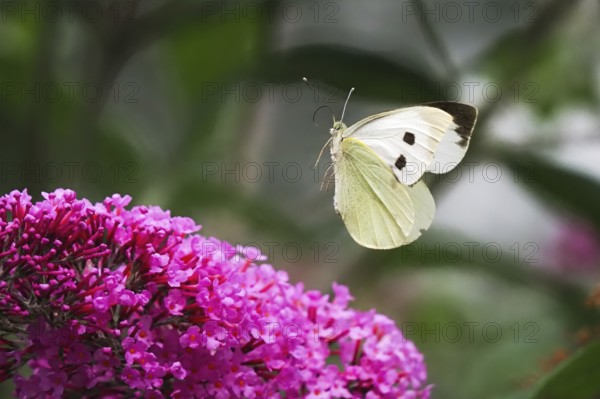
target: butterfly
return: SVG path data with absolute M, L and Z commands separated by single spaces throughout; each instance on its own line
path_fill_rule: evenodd
M 445 173 L 453 169 L 464 158 L 478 114 L 476 107 L 456 102 L 436 102 L 392 110 L 370 116 L 348 127 L 342 121 L 352 90 L 345 103 L 342 118 L 334 123 L 330 131 L 331 136 L 321 152 L 329 145 L 335 181 L 334 208 L 343 220 L 352 238 L 362 246 L 375 249 L 391 249 L 413 242 L 431 225 L 435 211 L 435 202 L 427 186 L 421 179 L 425 172 Z

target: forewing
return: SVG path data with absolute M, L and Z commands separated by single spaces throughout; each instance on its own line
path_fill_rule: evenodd
M 353 239 L 365 247 L 377 249 L 388 249 L 397 247 L 407 243 L 411 236 L 415 222 L 415 209 L 409 193 L 409 189 L 398 182 L 391 169 L 370 147 L 355 138 L 346 138 L 341 143 L 336 172 L 335 205 Z
M 444 102 L 432 103 L 425 105 L 438 108 L 453 116 L 453 123 L 456 127 L 447 131 L 434 154 L 434 160 L 427 168 L 426 172 L 439 173 L 446 173 L 450 171 L 460 163 L 464 157 L 468 148 L 478 113 L 476 108 L 462 103 Z
M 463 158 L 470 137 L 477 113 L 474 107 L 463 104 L 442 102 L 418 106 L 398 109 L 368 117 L 347 129 L 343 136 L 358 139 L 373 149 L 376 153 L 386 164 L 390 166 L 400 182 L 406 185 L 412 185 L 420 179 L 425 171 L 444 170 L 450 162 L 456 164 Z

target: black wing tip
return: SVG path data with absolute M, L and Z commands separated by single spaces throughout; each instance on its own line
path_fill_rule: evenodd
M 477 108 L 467 104 L 455 102 L 432 102 L 425 105 L 443 110 L 453 117 L 453 121 L 457 126 L 456 132 L 462 139 L 459 144 L 465 146 L 467 145 L 473 131 L 477 119 L 478 113 Z

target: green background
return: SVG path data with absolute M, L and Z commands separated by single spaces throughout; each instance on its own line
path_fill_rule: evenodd
M 465 2 L 376 0 L 211 2 L 167 0 L 163 1 L 38 2 L 2 1 L 0 11 L 0 192 L 26 188 L 37 199 L 41 192 L 61 187 L 75 189 L 79 195 L 96 202 L 116 192 L 133 196 L 135 204 L 157 204 L 176 215 L 191 216 L 203 227 L 202 233 L 235 243 L 259 245 L 277 268 L 288 270 L 293 281 L 305 281 L 307 287 L 328 291 L 333 280 L 349 285 L 359 309 L 373 308 L 392 317 L 425 355 L 434 398 L 455 399 L 520 397 L 545 372 L 544 361 L 560 348 L 575 350 L 577 330 L 597 323 L 598 313 L 583 305 L 598 279 L 598 241 L 594 232 L 600 227 L 600 170 L 597 166 L 600 80 L 598 1 L 501 1 Z M 332 185 L 320 191 L 320 183 L 327 161 L 316 171 L 311 166 L 327 138 L 331 121 L 330 108 L 338 118 L 350 86 L 356 88 L 344 119 L 348 125 L 372 113 L 416 103 L 439 100 L 463 101 L 479 107 L 479 118 L 469 151 L 457 173 L 427 179 L 439 207 L 432 228 L 411 246 L 383 252 L 363 249 L 352 241 L 332 207 Z M 312 88 L 301 82 L 303 75 L 311 80 Z

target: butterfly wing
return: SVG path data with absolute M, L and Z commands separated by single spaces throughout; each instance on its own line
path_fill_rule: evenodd
M 426 230 L 431 226 L 435 212 L 435 202 L 425 182 L 419 181 L 412 186 L 404 187 L 407 191 L 415 208 L 415 221 L 412 229 L 405 243 L 406 244 L 413 242 Z
M 427 168 L 426 172 L 439 173 L 447 173 L 459 164 L 466 154 L 477 117 L 478 113 L 476 108 L 462 103 L 446 102 L 429 103 L 425 106 L 435 107 L 451 115 L 452 115 L 455 128 L 448 129 L 434 154 L 434 160 Z
M 417 182 L 426 171 L 444 173 L 450 170 L 464 157 L 478 112 L 474 107 L 460 103 L 440 102 L 389 111 L 366 118 L 347 129 L 344 133 L 344 137 L 354 137 L 370 147 L 391 168 L 402 184 L 411 185 Z
M 429 191 L 425 185 L 421 183 L 412 187 L 403 186 L 397 179 L 392 170 L 369 146 L 354 138 L 347 138 L 341 141 L 337 162 L 335 194 L 334 201 L 336 209 L 343 219 L 350 234 L 356 242 L 368 248 L 381 249 L 390 249 L 406 244 L 416 239 L 431 223 L 435 207 Z

